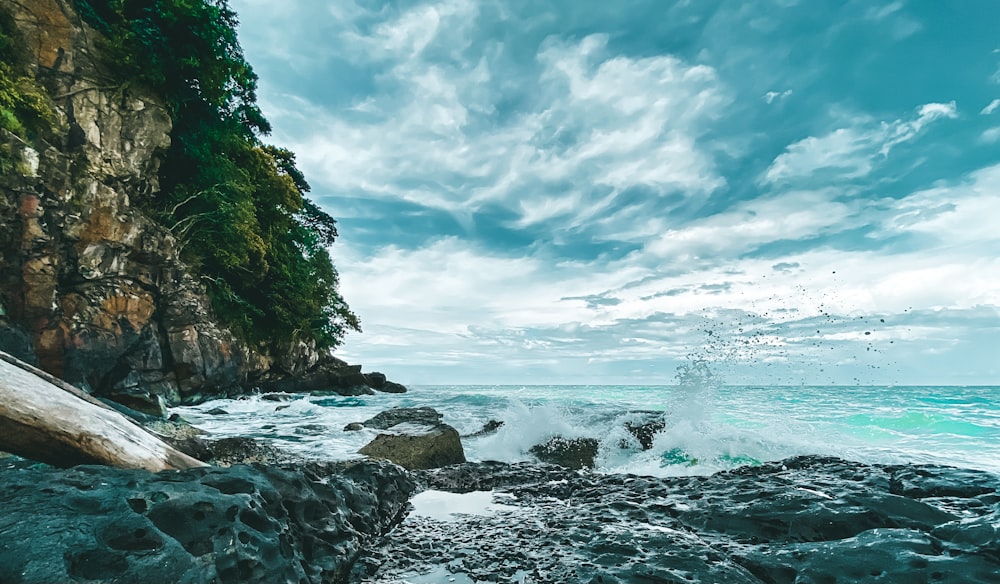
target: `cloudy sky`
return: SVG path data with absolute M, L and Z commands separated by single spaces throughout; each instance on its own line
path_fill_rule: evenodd
M 1000 384 L 1000 28 L 1000 4 L 994 0 L 623 0 L 616 2 L 589 0 L 230 0 L 241 19 L 241 44 L 260 77 L 260 100 L 276 131 L 269 139 L 296 152 L 318 202 L 339 220 L 341 238 L 332 250 L 347 300 L 362 319 L 364 333 L 349 336 L 338 354 L 405 383 L 673 383 L 677 365 L 693 355 L 713 360 L 731 383 Z

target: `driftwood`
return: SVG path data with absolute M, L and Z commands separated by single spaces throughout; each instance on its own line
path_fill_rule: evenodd
M 208 465 L 175 449 L 122 415 L 86 393 L 5 353 L 0 352 L 0 449 L 27 458 L 59 466 L 70 466 L 78 464 L 101 464 L 125 468 L 143 468 L 154 472 L 199 467 Z

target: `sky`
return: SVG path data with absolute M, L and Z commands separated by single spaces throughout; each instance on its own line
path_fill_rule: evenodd
M 1000 27 L 1000 2 L 920 0 L 411 0 L 230 0 L 240 19 L 240 43 L 259 76 L 259 103 L 275 129 L 267 140 L 295 151 L 318 204 L 339 220 L 340 239 L 330 250 L 341 276 L 341 292 L 361 319 L 364 333 L 351 333 L 336 354 L 407 384 L 671 384 L 680 364 L 706 359 L 729 384 L 1000 384 Z

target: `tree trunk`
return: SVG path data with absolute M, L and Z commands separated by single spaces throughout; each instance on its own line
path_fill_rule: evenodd
M 198 467 L 207 465 L 173 448 L 114 410 L 82 391 L 0 351 L 0 449 L 27 458 L 62 467 L 80 464 L 101 464 L 124 468 L 143 468 L 154 472 Z

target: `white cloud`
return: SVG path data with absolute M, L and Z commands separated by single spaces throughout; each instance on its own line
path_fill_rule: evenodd
M 994 126 L 996 127 L 989 128 L 985 130 L 980 134 L 979 141 L 986 144 L 992 144 L 997 143 L 1000 139 L 1000 126 Z
M 981 110 L 980 115 L 990 115 L 1000 107 L 1000 99 L 994 99 L 986 106 Z
M 934 238 L 949 246 L 971 244 L 976 246 L 975 252 L 984 253 L 1000 251 L 1000 232 L 996 227 L 996 218 L 1000 216 L 1000 164 L 977 171 L 958 184 L 937 187 L 915 193 L 897 202 L 893 207 L 892 212 L 885 222 L 885 228 L 891 233 L 917 233 Z
M 616 198 L 628 189 L 641 187 L 654 196 L 685 195 L 670 206 L 654 199 L 649 202 L 661 214 L 689 199 L 701 200 L 726 183 L 698 139 L 730 101 L 711 67 L 689 64 L 668 55 L 632 58 L 611 54 L 605 36 L 595 35 L 574 42 L 551 36 L 537 52 L 538 71 L 512 85 L 503 64 L 503 44 L 487 45 L 474 60 L 442 59 L 437 50 L 467 47 L 478 18 L 474 3 L 449 2 L 421 6 L 374 30 L 373 36 L 357 42 L 383 48 L 369 51 L 371 59 L 388 59 L 390 63 L 374 94 L 361 96 L 351 109 L 339 111 L 288 96 L 267 96 L 265 112 L 282 128 L 296 128 L 295 136 L 287 132 L 279 137 L 299 154 L 299 161 L 313 183 L 329 191 L 409 201 L 467 217 L 484 206 L 500 206 L 516 214 L 512 226 L 522 228 L 561 217 L 566 226 L 615 223 Z M 511 97 L 522 101 L 523 107 L 498 118 L 498 106 Z
M 766 172 L 763 183 L 781 183 L 809 178 L 818 172 L 825 171 L 843 179 L 852 179 L 866 176 L 900 144 L 914 140 L 930 123 L 944 118 L 953 119 L 958 116 L 955 102 L 945 103 L 928 103 L 918 108 L 916 118 L 909 120 L 896 120 L 875 125 L 866 120 L 857 120 L 851 127 L 839 128 L 821 137 L 811 136 L 788 146 L 785 152 L 776 158 Z
M 788 97 L 792 95 L 793 91 L 789 89 L 782 92 L 772 91 L 767 92 L 763 97 L 764 101 L 768 104 L 771 104 L 776 101 L 781 101 Z
M 831 228 L 844 229 L 847 219 L 855 212 L 847 204 L 834 200 L 831 191 L 799 191 L 740 203 L 725 212 L 692 222 L 680 228 L 668 230 L 645 247 L 648 251 L 659 256 L 677 259 L 708 258 L 720 263 L 730 261 L 737 256 L 750 252 L 765 244 L 782 240 L 796 240 L 818 236 Z

